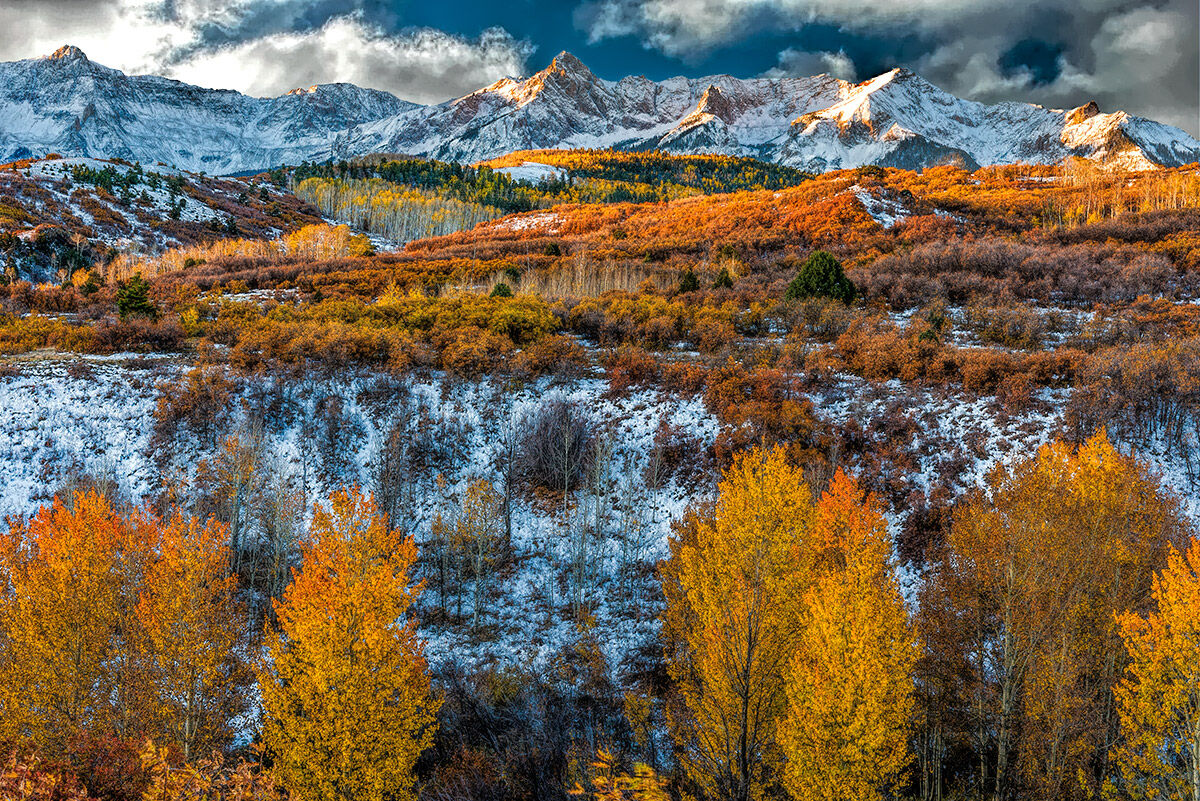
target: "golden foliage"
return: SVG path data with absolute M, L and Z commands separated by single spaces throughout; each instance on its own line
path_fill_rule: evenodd
M 1172 547 L 1166 567 L 1155 579 L 1153 593 L 1154 609 L 1145 617 L 1130 611 L 1118 616 L 1118 626 L 1130 659 L 1126 675 L 1116 689 L 1116 697 L 1124 741 L 1114 754 L 1125 794 L 1131 797 L 1195 801 L 1200 798 L 1200 542 L 1194 540 L 1183 554 Z
M 146 696 L 146 712 L 151 730 L 164 732 L 186 761 L 203 752 L 203 748 L 224 745 L 229 739 L 229 723 L 242 709 L 244 691 L 249 679 L 238 631 L 245 625 L 245 611 L 235 599 L 236 577 L 229 573 L 226 547 L 227 529 L 213 521 L 202 527 L 196 521 L 176 517 L 161 529 L 157 547 L 158 557 L 146 568 L 145 588 L 140 594 L 136 610 L 139 650 L 145 660 L 143 690 Z
M 416 636 L 414 621 L 405 618 L 421 587 L 409 584 L 409 572 L 418 555 L 413 541 L 390 528 L 371 501 L 356 490 L 341 490 L 330 497 L 328 508 L 318 507 L 302 551 L 303 566 L 275 608 L 280 624 L 267 640 L 268 660 L 259 673 L 265 719 L 264 736 L 283 785 L 303 801 L 413 800 L 413 765 L 432 739 L 438 702 L 431 696 L 422 643 Z
M 708 796 L 739 801 L 761 798 L 773 782 L 781 761 L 774 745 L 775 727 L 787 704 L 784 676 L 800 632 L 803 594 L 815 560 L 805 538 L 815 516 L 811 495 L 800 470 L 789 463 L 781 449 L 750 453 L 737 457 L 720 483 L 720 500 L 711 515 L 691 518 L 671 545 L 671 557 L 662 569 L 667 606 L 663 616 L 664 636 L 672 649 L 668 668 L 679 689 L 684 709 L 670 715 L 685 773 Z
M 878 799 L 901 780 L 911 759 L 907 737 L 913 714 L 913 675 L 918 651 L 890 560 L 886 524 L 874 500 L 864 498 L 856 483 L 839 471 L 817 508 L 817 542 L 836 563 L 816 580 L 806 599 L 808 610 L 798 648 L 788 674 L 788 710 L 779 730 L 779 744 L 787 759 L 783 781 L 790 795 L 797 800 Z
M 108 279 L 117 281 L 125 280 L 133 275 L 158 276 L 211 262 L 228 262 L 236 260 L 254 260 L 269 264 L 284 261 L 317 261 L 365 256 L 371 252 L 370 242 L 365 236 L 353 233 L 347 225 L 316 224 L 304 226 L 277 239 L 222 239 L 205 244 L 170 249 L 157 256 L 141 257 L 122 254 L 107 269 Z
M 692 516 L 681 528 L 662 571 L 667 604 L 663 619 L 671 675 L 677 683 L 682 707 L 669 716 L 688 778 L 708 797 L 746 801 L 770 795 L 780 780 L 796 798 L 871 798 L 899 780 L 907 763 L 915 645 L 893 572 L 886 527 L 874 500 L 865 499 L 856 482 L 839 472 L 828 491 L 815 504 L 801 470 L 790 464 L 782 447 L 768 452 L 754 451 L 737 456 L 721 482 L 719 502 L 711 514 Z
M 1149 594 L 1154 570 L 1164 563 L 1169 545 L 1187 540 L 1187 530 L 1174 497 L 1165 494 L 1147 468 L 1118 453 L 1102 433 L 1077 448 L 1061 442 L 1043 446 L 1034 457 L 989 477 L 988 492 L 975 494 L 956 512 L 939 574 L 928 586 L 921 603 L 933 662 L 962 663 L 969 676 L 959 690 L 968 698 L 942 698 L 941 706 L 965 703 L 972 711 L 975 729 L 988 738 L 974 746 L 995 756 L 979 762 L 1003 795 L 1021 787 L 1025 797 L 1055 799 L 1087 796 L 1106 778 L 1095 770 L 1106 763 L 1112 734 L 1102 722 L 1115 719 L 1112 689 L 1121 673 L 1119 633 L 1114 615 L 1137 607 Z M 970 697 L 987 700 L 971 707 Z
M 143 511 L 123 516 L 101 495 L 90 493 L 73 496 L 70 507 L 59 500 L 41 510 L 26 528 L 15 524 L 0 545 L 0 632 L 0 737 L 25 742 L 47 754 L 63 755 L 78 736 L 113 732 L 125 738 L 143 736 L 178 747 L 184 754 L 225 745 L 230 737 L 230 721 L 241 707 L 244 685 L 243 652 L 244 616 L 233 598 L 235 579 L 227 575 L 224 548 L 226 530 L 214 522 L 201 528 L 194 520 L 175 519 L 165 525 Z
M 39 756 L 21 756 L 14 750 L 0 765 L 0 797 L 8 801 L 88 801 L 87 793 L 72 776 L 47 766 Z
M 285 797 L 270 775 L 251 763 L 240 761 L 236 767 L 229 767 L 218 751 L 192 764 L 176 766 L 170 762 L 167 748 L 158 748 L 148 741 L 141 753 L 142 763 L 150 778 L 149 786 L 142 796 L 143 801 L 193 801 L 198 798 L 207 801 L 282 801 Z
M 75 497 L 73 510 L 57 500 L 52 507 L 43 507 L 27 528 L 14 525 L 0 546 L 0 629 L 5 633 L 0 660 L 0 735 L 9 740 L 25 740 L 47 753 L 62 754 L 72 736 L 88 728 L 104 729 L 117 725 L 121 710 L 111 700 L 128 692 L 130 644 L 112 634 L 130 628 L 131 598 L 126 570 L 137 570 L 134 560 L 122 563 L 122 553 L 138 554 L 138 535 L 149 527 L 147 520 L 125 521 L 101 495 L 89 494 Z
M 604 749 L 599 749 L 596 759 L 590 766 L 592 774 L 590 790 L 585 790 L 578 782 L 568 794 L 574 797 L 591 799 L 593 801 L 669 801 L 670 797 L 663 782 L 652 768 L 642 763 L 635 764 L 632 774 L 621 772 L 617 760 L 612 753 Z

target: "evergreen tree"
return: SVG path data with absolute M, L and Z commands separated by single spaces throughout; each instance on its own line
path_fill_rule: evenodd
M 699 281 L 694 271 L 690 267 L 681 274 L 679 285 L 679 291 L 683 293 L 695 291 L 699 289 Z
M 117 302 L 119 315 L 123 319 L 133 316 L 147 317 L 153 319 L 157 319 L 158 311 L 149 298 L 149 283 L 143 279 L 139 273 L 120 286 L 117 292 Z
M 835 299 L 848 304 L 857 297 L 858 291 L 852 282 L 846 277 L 841 264 L 834 256 L 826 251 L 820 250 L 811 254 L 800 269 L 797 275 L 789 285 L 785 293 L 785 300 L 789 301 L 806 298 L 821 297 Z

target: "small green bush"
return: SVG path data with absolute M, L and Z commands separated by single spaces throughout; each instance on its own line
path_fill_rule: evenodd
M 825 251 L 816 251 L 810 255 L 786 290 L 784 298 L 789 301 L 807 298 L 822 297 L 835 299 L 847 304 L 851 303 L 858 296 L 858 291 L 854 284 L 847 278 L 839 261 L 831 254 Z
M 133 317 L 146 317 L 152 319 L 157 319 L 158 315 L 157 309 L 149 299 L 149 283 L 138 274 L 119 286 L 117 293 L 117 303 L 119 315 L 122 319 Z

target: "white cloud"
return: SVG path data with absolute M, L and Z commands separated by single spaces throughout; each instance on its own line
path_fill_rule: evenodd
M 522 74 L 530 48 L 500 29 L 486 30 L 478 39 L 470 40 L 426 28 L 392 36 L 353 17 L 336 17 L 314 32 L 275 34 L 213 50 L 200 51 L 171 69 L 171 76 L 192 83 L 232 88 L 255 95 L 276 95 L 300 86 L 338 81 L 389 91 L 403 98 L 419 102 L 437 102 L 469 92 L 507 75 Z
M 764 73 L 767 77 L 790 76 L 808 76 L 824 73 L 843 80 L 852 81 L 857 80 L 857 71 L 854 63 L 844 51 L 835 52 L 825 51 L 811 52 L 789 48 L 779 53 L 777 66 Z
M 0 0 L 0 17 L 5 23 L 0 32 L 0 58 L 6 60 L 35 57 L 48 54 L 64 44 L 75 44 L 96 61 L 133 72 L 142 72 L 151 69 L 157 61 L 156 55 L 186 43 L 193 35 L 178 24 L 161 19 L 154 14 L 154 4 L 148 0 L 124 0 L 117 2 L 98 0 L 50 0 L 36 3 L 23 0 Z
M 313 0 L 177 0 L 167 5 L 160 0 L 0 0 L 0 61 L 46 55 L 65 43 L 79 46 L 92 60 L 127 72 L 160 74 L 208 87 L 234 89 L 256 95 L 273 95 L 316 83 L 349 82 L 390 92 L 416 102 L 436 102 L 471 91 L 505 76 L 523 73 L 532 48 L 498 28 L 484 31 L 474 40 L 426 28 L 388 33 L 354 13 L 332 17 L 315 29 L 305 27 L 304 14 L 313 8 Z M 338 5 L 353 8 L 353 1 Z

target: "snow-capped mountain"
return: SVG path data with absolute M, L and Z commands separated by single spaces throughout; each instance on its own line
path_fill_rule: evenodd
M 90 61 L 77 47 L 65 46 L 48 57 L 0 64 L 0 162 L 55 152 L 62 155 L 129 159 L 151 164 L 160 162 L 195 172 L 228 173 L 305 160 L 327 158 L 336 136 L 359 124 L 402 112 L 414 106 L 387 93 L 345 84 L 321 85 L 269 99 L 252 98 L 233 91 L 205 89 L 156 76 L 129 76 Z
M 816 172 L 871 163 L 912 169 L 951 158 L 971 167 L 1011 163 L 1053 163 L 1075 154 L 1130 169 L 1178 166 L 1200 160 L 1200 143 L 1179 129 L 1122 113 L 1102 114 L 1094 102 L 1065 112 L 1017 102 L 989 105 L 958 99 L 907 70 L 896 69 L 858 85 L 843 84 L 837 104 L 799 116 L 773 150 L 773 160 Z
M 162 162 L 195 171 L 231 173 L 308 160 L 354 157 L 374 153 L 403 153 L 471 163 L 524 149 L 591 147 L 752 156 L 815 171 L 875 164 L 916 168 L 953 160 L 969 167 L 1016 162 L 1052 163 L 1074 154 L 1129 168 L 1182 165 L 1200 160 L 1200 142 L 1181 130 L 1120 112 L 1104 114 L 1092 103 L 1068 111 L 1012 102 L 988 105 L 956 98 L 906 70 L 894 70 L 857 85 L 827 76 L 739 79 L 728 76 L 655 81 L 633 76 L 617 81 L 601 80 L 574 56 L 562 52 L 543 70 L 525 79 L 506 78 L 466 96 L 435 105 L 410 104 L 387 93 L 346 84 L 321 85 L 275 98 L 252 98 L 232 91 L 204 89 L 153 76 L 130 76 L 90 62 L 77 48 L 64 47 L 50 57 L 0 64 L 0 161 L 49 153 Z
M 676 152 L 718 152 L 745 155 L 764 155 L 764 147 L 787 132 L 792 119 L 805 112 L 830 105 L 838 100 L 841 82 L 824 75 L 807 78 L 753 79 L 741 80 L 726 76 L 697 79 L 674 78 L 659 82 L 631 76 L 615 82 L 599 79 L 575 57 L 565 52 L 556 57 L 547 68 L 524 80 L 505 79 L 461 98 L 435 106 L 417 109 L 352 130 L 342 144 L 348 152 L 406 152 L 459 161 L 483 160 L 516 150 L 546 148 L 582 148 L 661 149 Z

